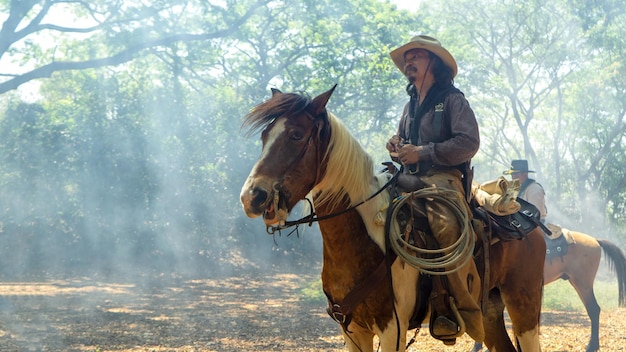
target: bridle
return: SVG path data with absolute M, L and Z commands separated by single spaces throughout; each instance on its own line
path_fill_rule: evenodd
M 274 235 L 277 231 L 279 232 L 285 229 L 302 224 L 307 224 L 311 226 L 313 222 L 317 222 L 335 217 L 346 213 L 371 200 L 381 193 L 396 181 L 399 171 L 396 171 L 390 179 L 380 188 L 374 193 L 364 200 L 348 208 L 329 214 L 323 216 L 319 216 L 313 211 L 308 215 L 297 220 L 291 221 L 285 221 L 283 225 L 267 225 L 266 230 L 267 234 Z M 274 203 L 275 207 L 278 203 L 278 198 L 276 188 L 275 188 Z M 313 209 L 311 202 L 309 198 L 304 198 L 309 204 L 311 209 Z M 279 186 L 277 181 L 273 187 Z
M 313 121 L 311 132 L 300 151 L 294 159 L 291 162 L 282 174 L 279 180 L 272 183 L 273 197 L 273 207 L 278 219 L 279 225 L 281 221 L 286 221 L 286 219 L 281 218 L 278 211 L 279 210 L 280 194 L 285 176 L 289 171 L 295 167 L 296 162 L 303 158 L 311 144 L 312 138 L 314 134 L 317 134 L 319 140 L 319 125 L 315 122 L 317 118 L 307 111 L 305 106 L 303 111 L 309 119 Z M 266 230 L 269 234 L 274 234 L 275 230 L 269 231 L 275 226 L 267 225 Z M 316 178 L 312 184 L 316 184 L 320 176 L 320 172 L 318 167 Z M 320 153 L 318 149 L 318 164 L 319 166 L 320 158 Z M 280 116 L 279 114 L 274 121 L 276 121 Z M 325 109 L 323 113 L 327 113 Z
M 398 170 L 393 175 L 381 188 L 364 200 L 350 207 L 343 210 L 322 216 L 319 216 L 313 211 L 308 215 L 293 221 L 288 221 L 285 219 L 281 219 L 278 213 L 280 198 L 280 191 L 284 180 L 284 176 L 272 184 L 272 188 L 274 193 L 273 202 L 273 206 L 278 217 L 278 221 L 279 225 L 266 225 L 266 232 L 270 235 L 274 235 L 275 233 L 288 228 L 302 224 L 307 224 L 311 226 L 313 222 L 317 222 L 335 217 L 346 213 L 352 210 L 374 198 L 390 186 L 397 179 Z M 319 123 L 314 123 L 312 128 L 318 131 L 312 130 L 304 146 L 296 157 L 286 169 L 284 175 L 295 166 L 295 163 L 303 157 L 307 151 L 312 139 L 313 135 L 317 136 L 318 142 L 320 137 Z M 326 109 L 318 115 L 314 116 L 305 109 L 304 113 L 315 122 L 319 116 L 323 114 L 327 116 L 327 111 Z M 317 165 L 321 165 L 323 156 L 320 148 L 317 148 Z M 316 177 L 312 185 L 317 184 L 321 176 L 321 168 L 318 166 Z M 310 199 L 304 198 L 309 204 L 310 209 L 314 208 Z

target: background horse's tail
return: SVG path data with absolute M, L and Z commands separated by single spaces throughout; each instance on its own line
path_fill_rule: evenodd
M 615 272 L 618 278 L 619 296 L 619 307 L 626 307 L 626 258 L 623 251 L 618 247 L 614 244 L 606 240 L 598 239 L 598 242 L 604 251 L 605 253 L 605 257 L 609 259 L 609 268 Z

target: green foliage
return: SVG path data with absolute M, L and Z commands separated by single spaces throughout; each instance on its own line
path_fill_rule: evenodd
M 481 150 L 474 160 L 477 180 L 482 181 L 498 177 L 511 159 L 527 158 L 537 172 L 536 177 L 546 189 L 551 220 L 570 227 L 592 232 L 604 231 L 618 224 L 617 234 L 624 242 L 624 215 L 618 211 L 626 204 L 625 189 L 623 159 L 625 154 L 626 128 L 624 121 L 624 49 L 623 21 L 626 11 L 610 1 L 598 6 L 576 1 L 545 2 L 483 1 L 480 5 L 473 1 L 441 1 L 425 3 L 422 9 L 427 30 L 446 43 L 459 62 L 460 71 L 456 81 L 465 92 L 477 115 L 481 130 Z
M 307 283 L 305 286 L 300 289 L 300 294 L 301 298 L 304 302 L 315 303 L 324 303 L 327 299 L 323 291 L 321 279 L 319 279 L 312 282 Z

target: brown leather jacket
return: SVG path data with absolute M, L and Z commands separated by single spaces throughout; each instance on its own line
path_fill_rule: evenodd
M 451 167 L 460 165 L 470 160 L 478 152 L 480 141 L 478 125 L 473 111 L 462 93 L 454 93 L 447 96 L 444 101 L 444 111 L 441 132 L 434 131 L 433 122 L 435 115 L 434 108 L 424 114 L 420 124 L 418 145 L 424 145 L 428 147 L 421 150 L 419 155 L 420 163 L 426 162 L 436 166 Z M 410 131 L 409 103 L 406 103 L 397 134 L 408 143 Z M 432 142 L 438 140 L 442 142 Z

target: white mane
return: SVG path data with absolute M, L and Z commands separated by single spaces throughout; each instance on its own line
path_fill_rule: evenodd
M 315 200 L 318 205 L 328 203 L 332 208 L 342 201 L 347 194 L 352 205 L 364 200 L 370 195 L 370 188 L 373 175 L 373 163 L 372 159 L 355 138 L 350 133 L 340 120 L 329 112 L 327 117 L 331 127 L 331 136 L 325 157 L 328 161 L 324 178 L 313 188 L 312 193 L 317 195 Z

